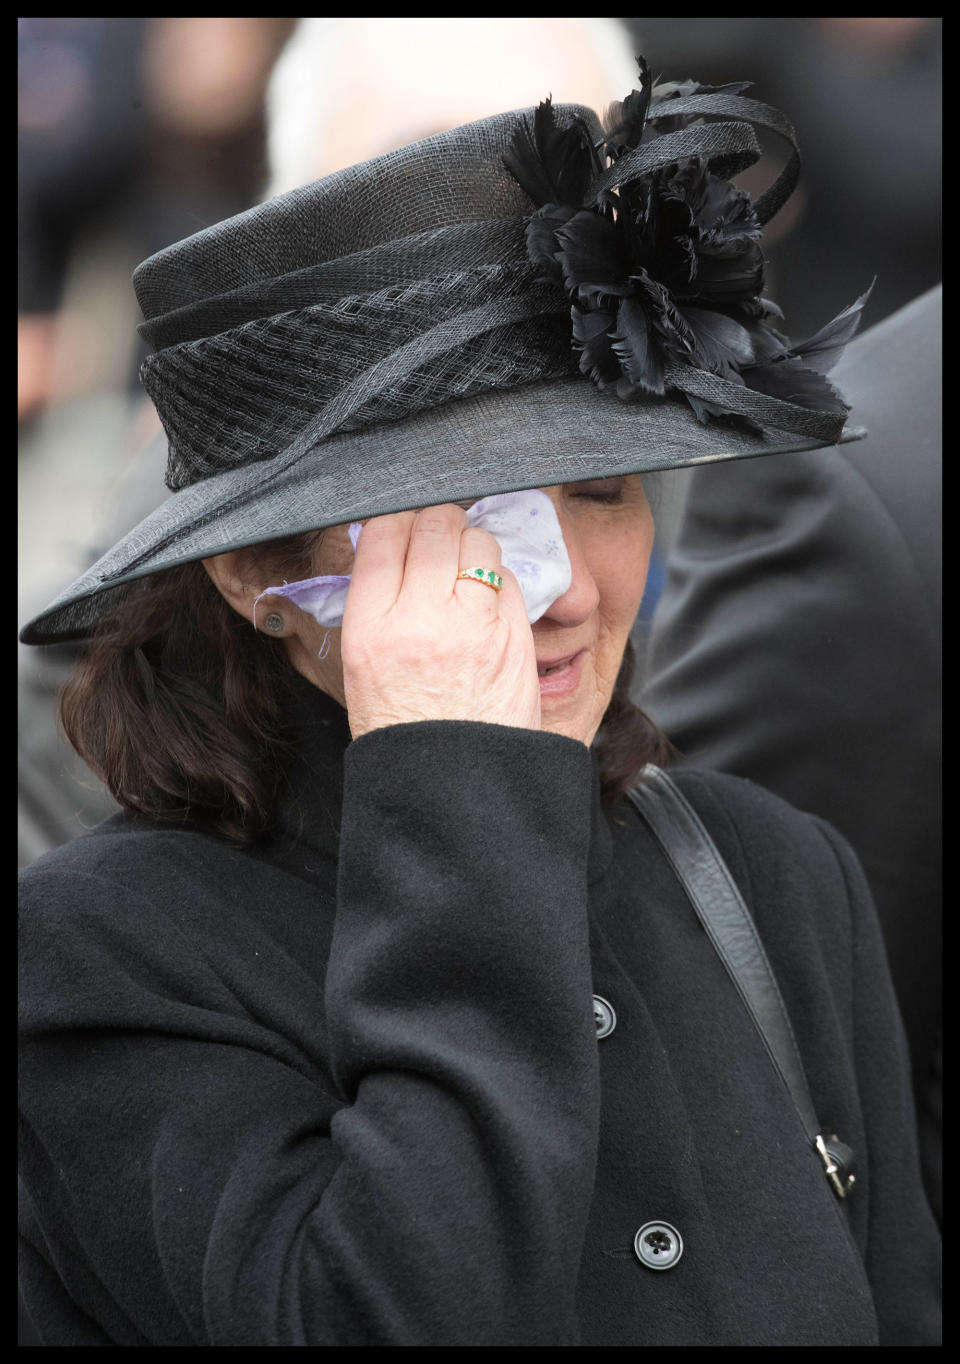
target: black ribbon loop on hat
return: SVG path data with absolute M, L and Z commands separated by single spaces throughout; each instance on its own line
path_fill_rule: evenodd
M 139 334 L 157 351 L 224 332 L 254 320 L 319 304 L 334 304 L 351 295 L 374 292 L 392 285 L 403 286 L 463 266 L 474 267 L 481 261 L 519 268 L 526 260 L 522 219 L 500 218 L 447 225 L 402 237 L 397 240 L 201 299 L 140 323 Z
M 679 161 L 694 159 L 701 160 L 727 177 L 746 169 L 759 159 L 761 151 L 753 130 L 748 122 L 701 126 L 661 135 L 653 141 L 624 154 L 596 180 L 590 193 L 593 202 L 625 182 Z
M 789 158 L 773 183 L 754 204 L 754 210 L 761 225 L 767 223 L 784 204 L 797 186 L 801 165 L 796 132 L 791 122 L 778 110 L 762 102 L 729 93 L 710 93 L 668 99 L 652 106 L 647 115 L 648 123 L 677 116 L 704 115 L 724 116 L 743 120 L 776 133 L 785 139 L 790 146 Z M 665 134 L 653 145 L 659 145 L 669 135 Z M 699 135 L 703 136 L 705 130 L 699 129 Z
M 833 444 L 839 441 L 844 428 L 844 414 L 813 410 L 766 395 L 699 368 L 670 364 L 665 367 L 664 375 L 667 385 L 705 401 L 719 404 L 763 426 L 812 438 Z

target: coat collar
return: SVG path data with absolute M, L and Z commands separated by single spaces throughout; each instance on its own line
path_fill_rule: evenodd
M 285 716 L 295 752 L 288 770 L 288 793 L 281 806 L 276 830 L 265 850 L 268 856 L 308 876 L 317 854 L 334 862 L 338 859 L 343 792 L 343 758 L 351 739 L 347 713 L 339 703 L 298 675 L 291 685 Z M 596 752 L 592 752 L 593 776 L 588 884 L 594 883 L 606 873 L 614 855 L 611 828 L 600 799 L 599 767 Z

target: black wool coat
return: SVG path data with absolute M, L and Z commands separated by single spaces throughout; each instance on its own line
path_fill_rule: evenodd
M 920 1185 L 905 1045 L 869 893 L 850 849 L 829 826 L 739 778 L 682 770 L 675 777 L 720 847 L 755 919 L 786 1001 L 821 1122 L 856 1150 L 859 1179 L 852 1199 L 837 1200 L 731 983 L 658 848 L 628 801 L 602 810 L 594 755 L 565 736 L 471 722 L 392 725 L 351 742 L 343 710 L 303 682 L 296 706 L 301 740 L 294 793 L 273 838 L 244 853 L 197 831 L 164 829 L 121 814 L 22 873 L 22 1289 L 44 1345 L 445 1345 L 917 1345 L 938 1343 L 938 1237 Z M 637 1230 L 664 1221 L 680 1232 L 684 1252 L 668 1270 L 648 1269 L 633 1251 Z M 598 1038 L 591 996 L 613 1006 L 615 1029 Z

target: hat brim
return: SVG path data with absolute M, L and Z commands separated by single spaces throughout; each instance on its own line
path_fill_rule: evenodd
M 291 463 L 283 455 L 219 474 L 174 493 L 22 629 L 19 637 L 24 644 L 51 644 L 83 639 L 115 608 L 118 588 L 144 576 L 251 545 L 372 516 L 523 489 L 632 473 L 645 473 L 823 447 L 824 442 L 775 431 L 756 434 L 731 425 L 701 424 L 684 401 L 622 402 L 577 376 L 487 392 L 426 410 L 407 419 L 334 434 Z M 842 442 L 867 435 L 861 427 L 846 427 Z

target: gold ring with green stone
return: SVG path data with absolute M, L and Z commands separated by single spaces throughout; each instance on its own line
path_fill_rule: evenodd
M 492 570 L 479 567 L 472 567 L 458 571 L 457 580 L 461 579 L 481 582 L 485 585 L 491 587 L 498 592 L 502 589 L 502 576 Z

